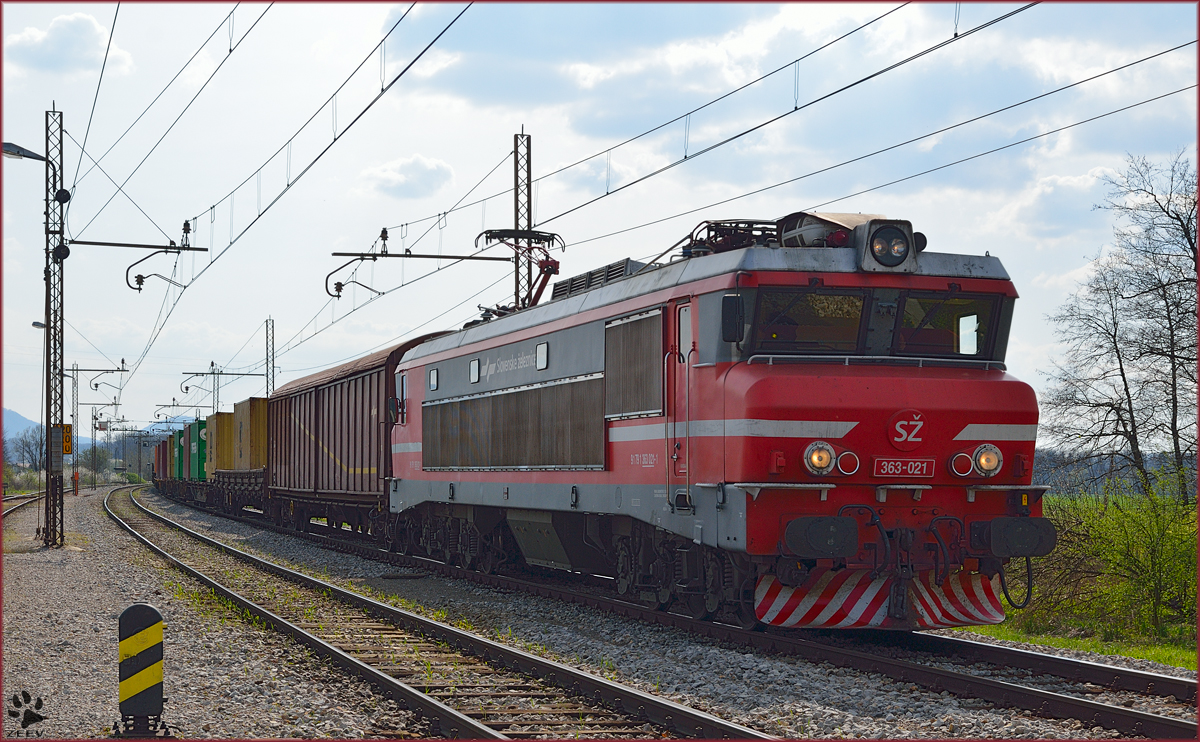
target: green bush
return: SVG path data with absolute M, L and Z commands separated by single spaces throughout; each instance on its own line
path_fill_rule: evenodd
M 1059 533 L 1058 547 L 1048 556 L 1035 561 L 1035 598 L 1029 610 L 1011 613 L 1014 624 L 1025 631 L 1099 637 L 1105 640 L 1148 639 L 1195 645 L 1197 609 L 1197 512 L 1195 506 L 1170 495 L 1172 487 L 1155 485 L 1145 494 L 1120 483 L 1112 483 L 1102 493 L 1047 496 L 1043 513 L 1053 521 Z M 1015 564 L 1008 571 L 1017 582 Z

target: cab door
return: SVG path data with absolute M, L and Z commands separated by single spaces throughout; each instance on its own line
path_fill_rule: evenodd
M 675 491 L 683 490 L 686 498 L 691 450 L 690 442 L 693 383 L 691 367 L 696 361 L 695 332 L 693 322 L 693 308 L 690 298 L 672 304 L 669 345 L 672 350 L 668 358 L 667 373 L 670 385 L 669 400 L 669 465 L 672 501 L 676 500 Z

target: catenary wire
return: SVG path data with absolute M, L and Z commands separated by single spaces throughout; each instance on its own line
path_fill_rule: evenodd
M 686 118 L 766 79 L 788 68 L 857 32 L 862 30 L 910 4 L 905 2 L 881 15 L 839 36 L 817 48 L 759 77 L 721 95 L 687 112 L 605 149 L 533 179 L 534 184 L 596 158 L 604 155 Z M 511 192 L 511 188 L 461 206 L 465 209 Z M 409 226 L 437 218 L 438 215 L 433 215 L 388 228 L 393 229 L 403 226 Z
M 229 51 L 189 101 L 171 124 L 122 183 L 122 188 L 131 179 L 172 130 L 232 55 L 241 45 L 266 14 L 274 6 L 273 1 L 252 24 L 238 41 Z M 80 231 L 79 236 L 83 234 L 116 196 L 115 192 Z
M 467 197 L 483 183 L 502 165 L 514 154 L 510 151 L 484 176 L 469 190 L 459 199 L 455 206 Z M 303 333 L 303 329 L 313 324 L 316 319 L 321 316 L 334 300 L 329 299 L 319 308 L 314 316 L 291 338 L 284 345 L 284 353 L 291 347 L 289 343 Z M 461 261 L 455 261 L 446 266 L 437 268 L 410 281 L 404 282 L 399 286 L 383 293 L 390 293 L 397 288 L 409 285 L 427 276 L 432 275 Z M 331 321 L 330 325 L 323 328 L 313 335 L 318 334 L 351 314 L 359 308 L 373 301 L 377 297 L 369 297 L 365 303 L 354 308 L 352 311 L 335 320 Z M 434 225 L 429 228 L 410 244 L 405 246 L 408 250 L 414 247 L 430 232 Z M 356 278 L 359 268 L 363 265 L 360 263 L 350 272 L 350 280 Z M 377 238 L 368 251 L 372 253 L 379 241 Z M 456 209 L 453 207 L 444 214 L 452 213 Z M 474 254 L 478 254 L 489 248 L 486 247 Z M 398 227 L 393 227 L 390 229 L 395 229 Z
M 80 172 L 84 150 L 90 133 L 90 127 L 93 120 L 98 98 L 106 67 L 107 60 L 111 47 L 120 6 L 120 2 L 117 2 L 109 37 L 106 47 L 90 113 L 85 132 L 84 141 L 80 148 L 80 155 L 75 172 L 75 177 L 71 189 L 72 196 L 80 179 Z
M 181 289 L 160 323 L 154 327 L 146 345 L 141 352 L 130 373 L 130 380 L 134 376 L 170 317 L 187 287 L 191 285 L 201 276 L 243 236 L 268 211 L 316 164 L 344 134 L 348 131 L 394 86 L 463 15 L 472 3 L 468 3 L 421 51 L 381 90 L 329 145 L 320 151 L 317 155 L 280 194 L 275 197 L 225 248 L 193 277 L 185 287 Z
M 604 234 L 570 243 L 570 247 L 604 239 L 651 226 L 719 206 L 768 191 L 872 157 L 928 138 L 1049 96 L 1134 66 L 1171 52 L 1198 43 L 1194 40 L 1104 72 L 995 110 L 863 155 L 783 181 L 664 217 Z
M 968 37 L 977 32 L 1008 19 L 1038 4 L 1041 0 L 1036 0 L 1015 10 L 993 19 L 949 39 L 940 42 L 909 57 L 792 109 L 698 151 L 694 154 L 681 158 L 607 192 L 568 209 L 552 217 L 538 222 L 539 227 L 670 170 L 683 163 L 693 161 L 698 157 L 739 139 L 807 108 L 876 78 L 931 53 Z
M 117 184 L 115 180 L 108 174 L 89 153 L 87 158 L 92 161 L 94 168 L 98 168 L 103 175 L 116 187 L 118 192 L 122 194 L 144 216 L 150 221 L 153 226 L 169 240 L 172 238 L 142 209 L 124 189 L 121 185 Z M 86 152 L 84 146 L 79 144 L 70 133 L 68 130 L 64 129 L 64 132 L 71 141 L 80 147 L 81 158 Z M 68 202 L 68 210 L 70 203 Z
M 85 179 L 124 138 L 154 105 L 204 49 L 220 29 L 225 26 L 229 18 L 236 10 L 240 3 L 239 1 L 234 7 L 221 21 L 211 34 L 201 44 L 188 60 L 138 116 L 108 148 L 99 158 L 93 160 L 93 165 L 81 176 L 77 178 L 77 183 Z M 74 185 L 71 192 L 74 193 Z
M 1117 109 L 1067 125 L 980 153 L 932 168 L 898 179 L 808 207 L 804 210 L 808 211 L 893 185 L 944 169 L 1054 134 L 1153 102 L 1189 90 L 1194 89 L 1198 86 L 1194 84 Z
M 510 151 L 481 179 L 448 210 L 441 215 L 445 216 L 457 210 L 460 204 L 498 169 L 502 165 L 514 154 Z M 426 236 L 431 232 L 438 222 L 436 222 L 426 229 L 408 248 L 415 247 Z M 400 228 L 408 225 L 399 225 Z M 396 226 L 391 229 L 396 229 Z
M 231 191 L 221 198 L 216 201 L 211 208 L 204 210 L 208 211 L 225 202 L 235 194 L 237 190 L 246 184 L 267 166 L 274 158 L 278 156 L 287 148 L 288 144 L 294 141 L 325 107 L 330 105 L 334 100 L 338 94 L 353 78 L 363 66 L 368 61 L 374 57 L 375 53 L 386 40 L 406 17 L 416 4 L 414 1 L 409 7 L 383 37 L 380 42 L 373 47 L 364 58 L 338 87 L 321 106 L 317 107 L 313 114 L 298 128 L 295 134 L 288 138 L 280 148 L 270 155 L 264 163 L 258 168 L 253 171 L 242 181 L 235 186 Z M 343 135 L 353 124 L 353 122 L 343 130 L 341 135 L 335 135 L 335 139 Z M 385 87 L 380 93 L 372 102 L 372 103 L 386 91 Z M 420 54 L 414 61 L 420 58 Z M 199 213 L 195 218 L 199 219 Z M 450 25 L 454 25 L 452 20 Z M 298 181 L 300 176 L 296 176 Z M 370 103 L 367 108 L 369 109 Z
M 362 352 L 330 363 L 324 363 L 318 366 L 314 366 L 288 370 L 292 373 L 296 373 L 320 368 L 324 368 L 358 358 L 365 354 L 375 352 L 400 341 L 404 338 L 408 337 L 466 303 L 474 300 L 482 294 L 508 279 L 509 275 L 505 275 L 493 282 L 474 294 L 468 297 L 437 315 L 412 328 L 398 336 Z M 298 347 L 299 343 L 288 350 Z
M 75 327 L 64 317 L 63 321 L 77 334 L 111 364 L 118 365 L 113 361 L 80 331 Z
M 180 288 L 178 293 L 174 296 L 173 300 L 170 300 L 171 295 L 173 292 L 173 287 L 169 287 L 164 293 L 164 300 L 163 304 L 160 308 L 158 315 L 155 320 L 152 331 L 151 336 L 148 341 L 147 344 L 139 356 L 134 366 L 134 374 L 140 368 L 141 364 L 157 339 L 163 328 L 165 328 L 166 323 L 169 319 L 187 287 L 187 286 Z M 299 181 L 303 176 L 307 172 L 308 168 L 304 168 L 306 169 L 298 175 L 295 180 L 291 181 L 285 189 L 284 191 L 277 195 L 275 199 L 270 203 L 268 205 L 266 209 L 260 211 L 258 217 L 239 234 L 236 239 L 232 239 L 229 245 L 222 251 L 221 256 L 227 250 L 239 239 L 244 235 L 247 230 L 254 225 L 263 214 L 267 211 L 289 190 L 294 183 Z M 415 1 L 405 12 L 392 28 L 389 30 L 387 35 L 390 35 L 395 29 L 404 19 L 412 9 L 413 6 L 415 6 Z M 206 271 L 207 271 L 207 267 L 211 267 L 212 263 L 217 259 L 212 259 L 214 260 L 210 260 L 209 266 L 202 268 L 200 274 L 193 275 L 192 280 L 187 283 L 189 287 L 196 279 Z M 304 123 L 301 127 L 297 134 L 303 131 L 304 127 L 321 111 L 328 102 L 327 102 L 317 109 L 317 110 L 309 120 Z M 179 259 L 177 255 L 172 272 L 172 279 L 176 278 L 178 274 L 179 263 Z M 362 65 L 362 62 L 355 70 L 347 79 L 338 89 L 339 90 L 348 82 Z M 323 156 L 325 152 L 330 148 L 326 147 L 326 149 L 319 153 L 315 159 L 310 163 L 309 167 Z M 276 153 L 271 156 L 267 161 L 269 163 L 271 159 L 279 154 L 287 144 L 285 143 Z M 418 59 L 429 49 L 428 45 L 425 50 L 412 61 L 414 62 Z M 378 100 L 378 96 L 370 102 L 367 108 L 369 109 L 371 105 L 373 105 L 376 100 Z M 346 130 L 343 130 L 343 134 L 352 126 L 354 122 L 350 122 L 352 123 L 346 127 Z M 255 176 L 252 174 L 242 183 L 248 182 L 250 178 Z M 374 54 L 374 49 L 369 55 L 368 53 L 367 60 Z M 221 199 L 218 203 L 222 202 L 230 196 L 228 194 L 225 198 Z M 407 66 L 404 71 L 401 72 L 401 76 L 408 70 Z M 262 171 L 261 170 L 265 165 L 261 167 L 260 166 L 259 170 L 254 172 Z M 287 141 L 294 139 L 296 135 L 292 135 L 294 136 Z M 236 192 L 236 188 L 229 194 Z M 356 122 L 359 118 L 357 116 L 354 121 Z M 170 305 L 168 308 L 167 306 L 169 300 Z M 387 90 L 383 90 L 380 95 L 384 92 Z M 131 374 L 130 381 L 132 378 L 133 374 Z M 378 45 L 374 48 L 378 49 Z M 332 95 L 330 99 L 331 101 L 333 96 Z M 338 138 L 335 138 L 335 143 Z M 243 34 L 243 41 L 245 37 Z M 239 39 L 239 46 L 241 42 Z M 411 67 L 412 63 L 408 66 Z M 453 22 L 449 25 L 453 25 Z M 432 47 L 432 41 L 430 45 Z M 397 76 L 397 80 L 400 78 Z M 247 30 L 247 35 L 249 32 Z M 215 74 L 215 69 L 213 74 Z M 393 80 L 394 85 L 395 80 Z M 336 95 L 336 92 L 333 94 Z M 360 112 L 360 116 L 362 115 Z M 265 16 L 265 10 L 264 13 Z M 440 33 L 439 36 L 440 39 Z

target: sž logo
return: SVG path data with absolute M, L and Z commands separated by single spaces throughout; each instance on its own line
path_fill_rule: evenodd
M 901 451 L 912 451 L 919 447 L 924 441 L 924 428 L 926 421 L 923 414 L 919 410 L 908 408 L 897 412 L 890 418 L 886 428 L 886 432 L 891 443 L 895 448 Z

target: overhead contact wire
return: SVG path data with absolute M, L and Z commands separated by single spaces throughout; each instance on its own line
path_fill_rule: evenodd
M 1127 64 L 995 110 L 863 155 L 783 181 L 665 217 L 601 235 L 570 243 L 573 246 L 596 241 L 658 224 L 755 195 L 843 167 L 946 132 L 1078 86 L 1116 72 L 1126 69 L 1197 43 L 1193 40 Z
M 120 6 L 118 1 L 114 14 L 112 25 L 104 56 L 88 121 L 85 131 L 84 143 L 81 147 L 80 155 L 75 172 L 75 177 L 71 189 L 72 196 L 80 179 L 80 172 L 83 155 L 83 150 L 87 142 L 91 124 L 93 120 L 98 98 L 106 67 L 107 60 L 111 47 Z
M 108 174 L 89 153 L 87 158 L 92 161 L 93 167 L 99 169 L 104 176 L 116 187 L 118 192 L 125 196 L 133 206 L 149 220 L 153 226 L 169 240 L 172 238 L 161 228 L 123 188 Z M 77 142 L 68 130 L 64 129 L 64 133 L 78 146 L 80 146 L 81 156 L 86 153 L 85 148 Z
M 143 350 L 130 374 L 130 380 L 137 371 L 159 335 L 169 319 L 187 287 L 191 285 L 201 276 L 222 256 L 239 241 L 254 224 L 282 198 L 291 188 L 297 182 L 307 173 L 316 162 L 320 160 L 341 137 L 339 136 L 323 149 L 316 156 L 281 193 L 276 196 L 244 229 L 231 239 L 230 243 L 214 258 L 196 274 L 192 278 L 179 292 L 179 294 L 172 303 L 166 314 L 162 319 L 160 324 L 154 328 L 146 346 Z M 346 127 L 341 134 L 343 135 L 348 131 L 372 108 L 395 83 L 409 71 L 428 51 L 462 16 L 471 6 L 474 3 L 469 3 L 446 26 L 424 47 L 420 53 L 415 56 L 385 88 L 370 101 L 367 105 Z M 248 178 L 243 182 L 249 182 Z
M 905 59 L 792 109 L 698 151 L 696 153 L 675 161 L 597 197 L 588 200 L 554 216 L 539 222 L 536 226 L 544 225 L 663 173 L 685 162 L 690 162 L 701 156 L 814 105 L 887 73 L 931 53 L 1014 16 L 1038 4 L 1041 0 L 1036 0 L 1024 6 L 967 31 L 957 36 L 938 43 Z
M 149 158 L 209 84 L 226 62 L 241 45 L 269 10 L 274 6 L 273 1 L 252 24 L 246 32 L 230 50 L 171 124 L 155 143 L 150 150 L 121 184 L 123 188 Z M 116 196 L 115 192 L 78 234 L 81 236 Z
M 905 2 L 895 8 L 851 30 L 798 58 L 741 86 L 729 91 L 698 107 L 610 147 L 533 179 L 533 183 L 546 179 L 603 155 L 607 155 L 615 150 L 686 118 L 766 79 L 784 70 L 866 28 L 910 4 Z M 510 193 L 511 188 L 467 204 L 461 208 L 467 208 Z M 411 225 L 438 218 L 436 214 L 406 223 Z
M 1189 90 L 1197 88 L 1197 83 L 1123 107 L 1036 135 L 1005 145 L 917 173 L 812 206 L 806 208 L 807 211 L 880 189 L 992 154 L 1007 149 L 1101 119 Z
M 93 159 L 93 166 L 81 176 L 77 178 L 77 183 L 86 178 L 112 150 L 132 129 L 145 115 L 180 76 L 183 72 L 207 45 L 221 28 L 227 23 L 229 16 L 235 12 L 240 3 L 239 1 L 210 35 L 184 64 L 175 75 L 138 116 L 98 159 Z
M 481 179 L 448 210 L 442 214 L 447 215 L 457 210 L 458 206 L 502 165 L 514 154 L 510 151 Z M 436 225 L 436 221 L 410 245 L 408 247 L 415 247 Z M 399 227 L 411 226 L 407 223 L 402 225 L 396 225 Z M 390 229 L 395 229 L 395 226 Z

